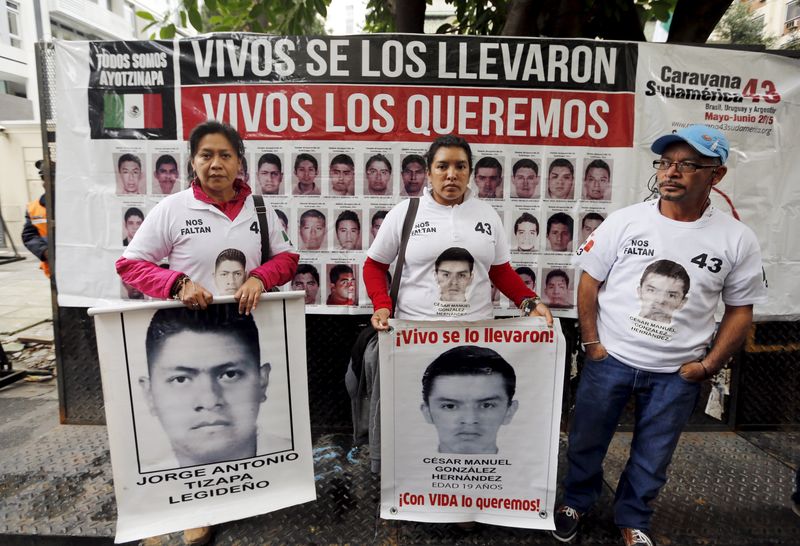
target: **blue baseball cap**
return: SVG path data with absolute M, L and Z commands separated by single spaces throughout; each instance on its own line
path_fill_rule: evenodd
M 688 144 L 704 157 L 719 157 L 723 165 L 729 156 L 729 142 L 722 132 L 714 128 L 703 125 L 693 125 L 681 129 L 674 133 L 662 136 L 653 142 L 651 149 L 655 154 L 662 154 L 667 147 L 672 144 L 678 142 L 684 142 Z

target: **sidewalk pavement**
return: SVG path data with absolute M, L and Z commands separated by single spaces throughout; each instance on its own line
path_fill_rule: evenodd
M 59 425 L 56 383 L 43 383 L 18 382 L 0 390 L 0 543 L 4 546 L 60 546 L 113 544 L 116 510 L 105 426 Z M 654 504 L 653 535 L 658 545 L 800 545 L 800 518 L 792 512 L 789 499 L 794 483 L 794 472 L 800 462 L 800 431 L 768 432 L 692 432 L 683 434 L 669 471 L 669 480 Z M 369 471 L 369 458 L 363 449 L 353 448 L 349 434 L 320 435 L 314 439 L 315 471 L 318 501 L 215 527 L 214 545 L 243 546 L 269 544 L 472 544 L 558 544 L 547 532 L 483 525 L 468 532 L 454 525 L 380 520 L 377 514 L 380 491 L 379 479 Z M 49 285 L 32 260 L 0 266 L 0 338 L 50 316 Z M 605 483 L 598 506 L 585 518 L 583 528 L 573 545 L 620 544 L 611 509 L 614 485 L 624 466 L 632 434 L 617 433 L 605 461 Z M 174 546 L 182 544 L 180 533 L 174 533 L 147 543 Z M 565 435 L 561 437 L 558 476 L 565 474 Z

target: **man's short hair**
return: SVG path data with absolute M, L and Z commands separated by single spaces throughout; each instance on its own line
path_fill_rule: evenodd
M 552 278 L 560 277 L 564 279 L 567 287 L 569 287 L 570 280 L 568 274 L 564 270 L 560 269 L 551 270 L 546 276 L 545 283 L 546 286 Z
M 349 273 L 354 275 L 354 271 L 350 266 L 342 264 L 333 266 L 329 273 L 329 277 L 331 284 L 335 284 L 338 280 L 341 275 Z
M 483 157 L 476 162 L 474 169 L 476 172 L 482 168 L 492 168 L 497 170 L 498 176 L 502 177 L 502 166 L 500 162 L 494 157 L 487 156 Z
M 282 163 L 278 155 L 271 153 L 266 153 L 261 155 L 258 161 L 257 168 L 258 170 L 264 164 L 266 163 L 274 165 L 278 168 L 279 171 L 282 171 Z
M 606 171 L 610 177 L 610 168 L 607 162 L 601 159 L 595 159 L 590 162 L 587 166 L 585 170 L 585 176 L 588 176 L 590 168 L 591 169 L 597 168 L 606 170 Z
M 297 275 L 304 274 L 311 274 L 318 285 L 320 281 L 318 270 L 313 265 L 309 264 L 299 264 L 293 277 L 297 277 Z
M 124 220 L 126 223 L 128 219 L 133 216 L 138 216 L 143 220 L 145 216 L 143 212 L 139 208 L 135 207 L 132 207 L 127 209 L 124 215 Z
M 559 212 L 552 215 L 548 220 L 547 225 L 547 229 L 546 233 L 549 234 L 551 229 L 552 225 L 557 223 L 562 224 L 567 226 L 570 233 L 572 233 L 574 224 L 572 217 L 567 214 L 563 212 Z
M 334 156 L 330 162 L 330 168 L 337 164 L 343 164 L 348 166 L 354 169 L 355 168 L 353 159 L 349 155 L 345 154 L 339 154 Z
M 469 269 L 472 273 L 474 264 L 474 258 L 466 249 L 459 247 L 450 247 L 440 254 L 435 263 L 435 271 L 438 272 L 441 263 L 445 261 L 465 261 L 469 263 Z
M 530 267 L 526 266 L 522 266 L 515 268 L 515 272 L 519 275 L 523 275 L 524 274 L 529 276 L 533 279 L 534 283 L 536 279 L 536 275 L 534 271 Z
M 282 210 L 278 209 L 274 209 L 274 210 L 276 214 L 282 222 L 288 226 L 289 221 L 287 216 Z
M 378 153 L 372 156 L 367 160 L 365 169 L 368 170 L 371 164 L 378 161 L 382 162 L 387 165 L 388 170 L 392 173 L 392 167 L 391 163 L 387 157 L 383 154 Z
M 564 158 L 557 158 L 552 161 L 549 166 L 548 173 L 551 173 L 554 168 L 559 167 L 564 167 L 569 169 L 570 173 L 574 176 L 574 165 L 568 160 Z
M 659 275 L 678 280 L 682 282 L 683 288 L 683 296 L 685 297 L 689 290 L 690 286 L 690 277 L 683 266 L 670 260 L 662 259 L 650 263 L 645 269 L 640 279 L 640 286 L 642 286 L 647 276 L 651 274 Z
M 359 216 L 352 210 L 343 210 L 338 216 L 335 223 L 335 229 L 338 230 L 339 224 L 344 221 L 351 221 L 355 222 L 359 230 L 361 228 Z
M 606 219 L 600 214 L 595 212 L 591 212 L 586 214 L 583 218 L 581 222 L 581 225 L 582 229 L 585 225 L 586 220 L 597 220 L 601 222 L 602 222 Z
M 518 219 L 514 222 L 514 233 L 516 233 L 520 224 L 525 222 L 532 223 L 536 226 L 537 234 L 540 230 L 539 222 L 532 214 L 527 212 L 523 212 Z
M 185 331 L 201 334 L 213 333 L 234 336 L 257 367 L 260 363 L 260 348 L 258 330 L 251 314 L 239 314 L 238 303 L 210 305 L 205 311 L 197 311 L 185 307 L 158 309 L 151 319 L 145 339 L 148 369 L 150 373 L 168 338 Z
M 425 155 L 426 163 L 429 169 L 432 165 L 433 159 L 439 148 L 446 147 L 457 147 L 462 149 L 466 154 L 469 167 L 469 172 L 472 172 L 472 165 L 473 157 L 471 149 L 467 141 L 462 137 L 453 134 L 438 136 L 431 144 Z
M 244 254 L 241 250 L 234 248 L 229 248 L 222 251 L 217 257 L 215 263 L 215 271 L 223 261 L 233 261 L 237 262 L 241 264 L 243 268 L 246 268 L 246 258 Z
M 316 158 L 312 155 L 307 153 L 301 153 L 297 155 L 294 164 L 294 171 L 298 171 L 297 170 L 299 166 L 302 161 L 309 161 L 314 165 L 315 170 L 319 170 L 318 166 L 318 162 Z
M 523 158 L 514 163 L 512 167 L 512 176 L 516 175 L 517 171 L 521 168 L 528 168 L 532 169 L 538 176 L 538 165 L 532 160 L 527 158 Z
M 310 209 L 302 213 L 300 217 L 300 225 L 302 226 L 304 220 L 312 218 L 317 218 L 323 220 L 321 221 L 326 221 L 325 215 L 317 209 Z
M 415 154 L 409 154 L 402 160 L 401 165 L 401 170 L 405 170 L 410 163 L 417 163 L 421 165 L 423 169 L 427 169 L 427 165 L 425 159 L 421 155 Z
M 141 160 L 138 156 L 130 153 L 124 153 L 119 157 L 118 162 L 118 170 L 121 169 L 123 162 L 132 162 L 136 163 L 141 170 L 142 165 Z
M 471 345 L 466 345 L 450 349 L 439 355 L 426 369 L 422 378 L 422 395 L 424 403 L 428 404 L 434 381 L 438 376 L 490 376 L 494 374 L 501 374 L 509 404 L 513 401 L 516 387 L 516 375 L 514 369 L 502 356 L 492 349 Z
M 371 226 L 375 224 L 376 220 L 383 219 L 387 216 L 388 212 L 389 211 L 383 210 L 379 210 L 372 216 L 371 221 Z
M 159 157 L 158 158 L 155 165 L 155 170 L 157 170 L 164 165 L 169 164 L 174 165 L 177 171 L 178 165 L 176 160 L 173 155 L 168 154 L 164 154 Z

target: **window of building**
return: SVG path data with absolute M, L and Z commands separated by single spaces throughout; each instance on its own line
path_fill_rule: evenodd
M 800 17 L 800 2 L 796 0 L 787 3 L 787 7 L 786 22 L 791 21 L 799 17 Z
M 6 8 L 8 23 L 10 45 L 17 48 L 21 47 L 20 23 L 19 2 L 11 0 L 6 0 Z

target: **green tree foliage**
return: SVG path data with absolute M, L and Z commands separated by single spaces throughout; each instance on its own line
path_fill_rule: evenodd
M 768 48 L 772 46 L 776 40 L 775 38 L 764 34 L 763 23 L 761 19 L 754 16 L 750 11 L 746 5 L 739 2 L 734 2 L 726 12 L 718 25 L 716 30 L 719 36 L 726 42 L 734 44 L 741 44 L 762 45 Z
M 172 22 L 177 14 L 184 28 L 190 26 L 200 33 L 213 32 L 248 32 L 293 35 L 314 34 L 325 34 L 323 23 L 331 0 L 205 0 L 201 9 L 197 0 L 182 0 L 176 9 L 159 18 L 146 11 L 137 11 L 137 16 L 148 21 L 145 31 L 152 29 L 151 38 L 159 37 L 163 39 L 173 38 L 176 33 L 176 27 Z

